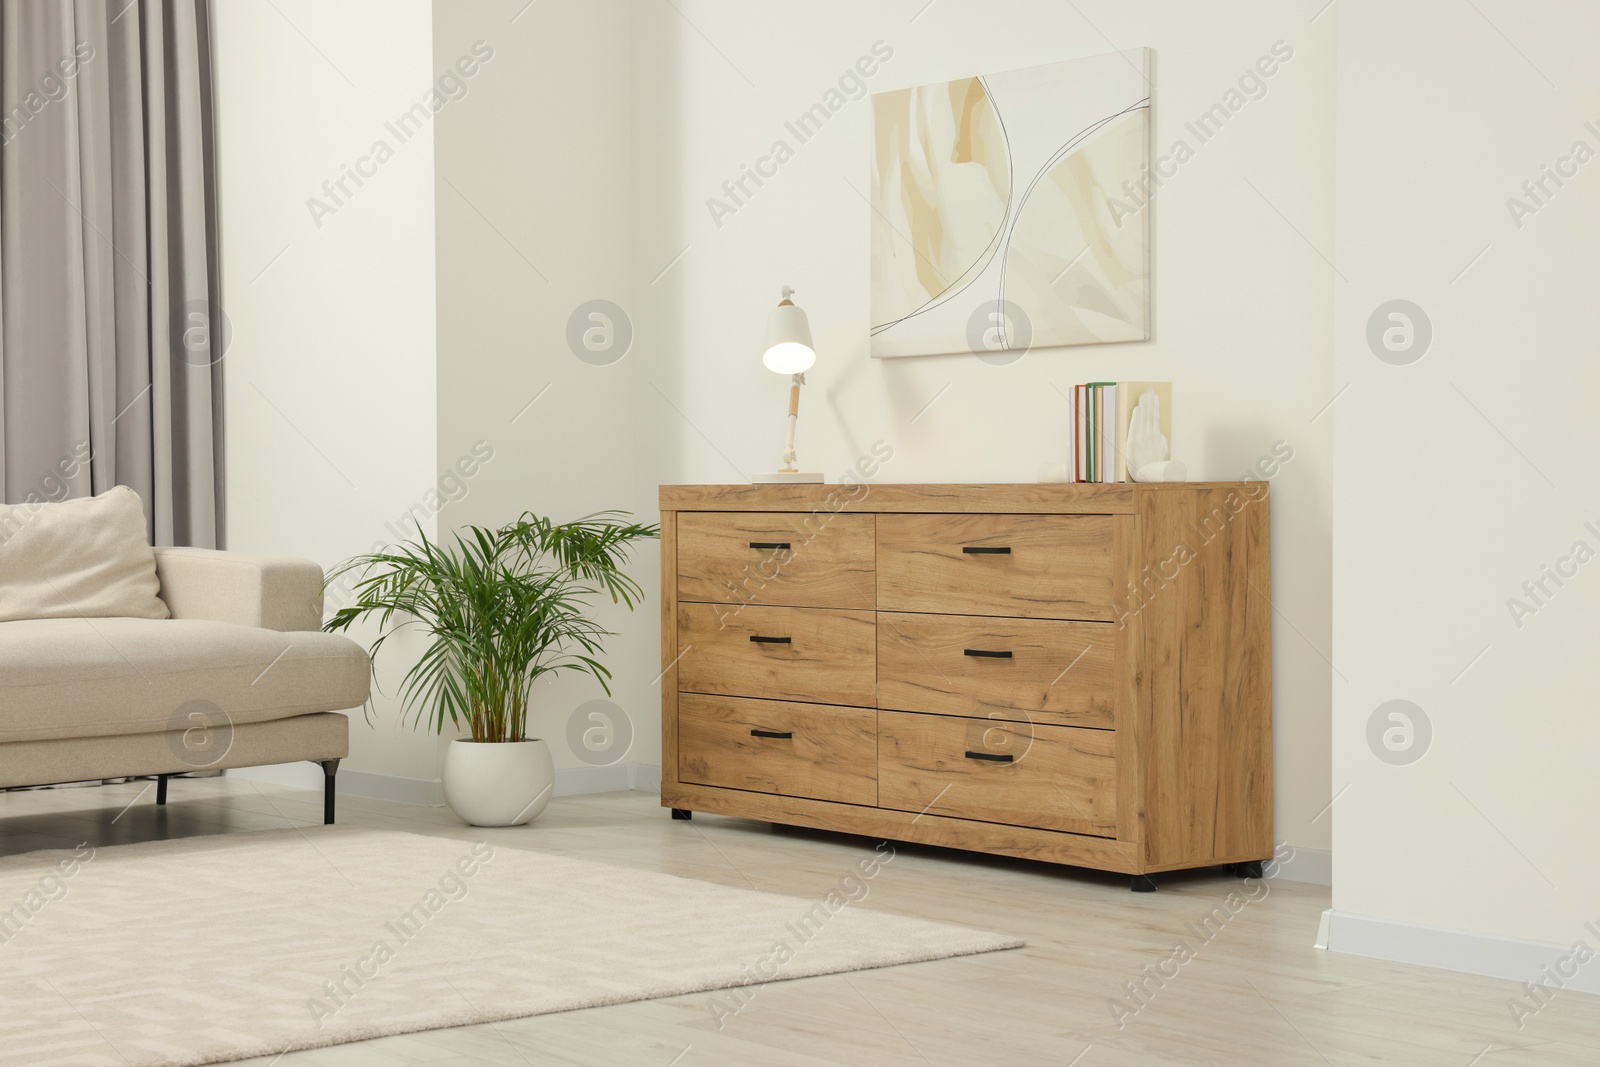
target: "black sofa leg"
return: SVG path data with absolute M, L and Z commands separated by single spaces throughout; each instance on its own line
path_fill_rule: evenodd
M 325 776 L 324 825 L 332 825 L 335 821 L 335 778 L 340 761 L 339 759 L 321 761 Z
M 156 805 L 165 805 L 167 802 L 168 775 L 158 775 L 156 801 Z

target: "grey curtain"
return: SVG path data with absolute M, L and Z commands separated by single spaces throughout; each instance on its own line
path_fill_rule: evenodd
M 219 301 L 208 0 L 0 0 L 0 471 L 6 503 L 95 494 L 120 483 L 143 496 L 155 543 L 220 547 L 222 491 L 221 361 L 229 337 Z

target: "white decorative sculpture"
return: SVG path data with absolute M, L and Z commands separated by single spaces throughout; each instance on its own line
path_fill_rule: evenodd
M 1131 415 L 1127 443 L 1127 467 L 1130 480 L 1140 482 L 1181 482 L 1186 479 L 1187 471 L 1185 464 L 1170 459 L 1169 441 L 1161 432 L 1161 413 L 1159 397 L 1154 389 L 1146 389 L 1139 399 Z

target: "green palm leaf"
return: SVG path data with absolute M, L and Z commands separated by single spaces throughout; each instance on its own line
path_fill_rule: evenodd
M 402 679 L 398 690 L 403 709 L 414 724 L 442 734 L 448 725 L 469 730 L 475 742 L 505 742 L 526 740 L 527 703 L 533 680 L 563 670 L 590 674 L 609 695 L 611 671 L 599 660 L 610 632 L 589 618 L 593 598 L 603 596 L 632 610 L 643 598 L 643 588 L 623 570 L 636 541 L 659 536 L 659 526 L 613 521 L 630 515 L 606 510 L 562 525 L 529 512 L 499 529 L 468 526 L 447 546 L 426 537 L 348 560 L 329 573 L 326 584 L 351 574 L 353 603 L 336 611 L 323 626 L 329 632 L 348 631 L 358 620 L 373 619 L 380 630 L 370 649 L 374 663 L 389 638 L 406 629 L 422 630 L 430 642 Z

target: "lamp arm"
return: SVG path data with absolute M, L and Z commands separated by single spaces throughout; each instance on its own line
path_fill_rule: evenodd
M 801 386 L 805 381 L 803 373 L 792 374 L 789 402 L 786 441 L 783 457 L 784 469 L 793 470 L 797 462 L 795 442 Z

